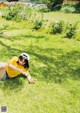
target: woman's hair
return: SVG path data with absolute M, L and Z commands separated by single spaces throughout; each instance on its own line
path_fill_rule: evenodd
M 24 56 L 19 56 L 18 59 L 22 60 L 24 59 L 24 60 L 25 62 L 24 66 L 23 64 L 24 68 L 26 68 L 28 69 L 29 67 L 29 63 L 27 59 L 25 59 L 22 57 Z M 19 61 L 16 62 L 19 63 Z

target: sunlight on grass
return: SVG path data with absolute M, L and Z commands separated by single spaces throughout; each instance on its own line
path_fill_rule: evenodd
M 69 22 L 74 23 L 76 21 L 80 21 L 80 15 L 76 14 L 69 13 L 65 13 L 59 12 L 61 13 L 57 12 L 52 12 L 48 13 L 45 13 L 44 16 L 45 21 L 46 19 L 50 21 L 55 21 L 64 20 L 65 22 Z

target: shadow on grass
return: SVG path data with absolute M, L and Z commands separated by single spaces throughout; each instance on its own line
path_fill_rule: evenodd
M 53 49 L 44 49 L 43 52 L 44 50 L 44 54 L 40 53 L 32 52 L 29 53 L 33 55 L 34 55 L 39 62 L 40 60 L 41 65 L 42 64 L 44 65 L 37 67 L 39 66 L 34 67 L 32 71 L 33 71 L 32 74 L 33 72 L 35 76 L 38 76 L 39 78 L 39 75 L 43 77 L 42 78 L 44 77 L 44 80 L 48 80 L 58 82 L 56 83 L 61 83 L 65 81 L 66 81 L 67 78 L 71 78 L 73 79 L 80 80 L 80 69 L 79 65 L 80 53 L 79 51 L 74 51 L 68 52 L 64 54 L 64 53 L 61 49 L 57 49 L 51 48 Z M 43 50 L 40 48 L 36 48 L 39 50 L 37 51 L 41 51 Z M 55 54 L 57 54 L 57 58 L 54 58 Z M 50 54 L 51 51 L 52 55 L 50 56 L 47 55 Z M 46 53 L 48 52 L 48 53 L 46 56 L 45 53 Z M 35 72 L 37 72 L 36 75 L 35 74 Z
M 23 51 L 19 49 L 17 49 L 7 45 L 8 44 L 4 44 L 1 40 L 0 43 L 0 45 L 6 48 L 8 52 L 7 54 L 6 52 L 2 54 L 7 55 L 8 54 L 10 56 L 14 56 L 20 53 L 25 52 L 27 51 Z M 2 51 L 3 51 L 3 50 L 2 49 Z
M 4 81 L 0 81 L 0 88 L 5 92 L 5 96 L 8 91 L 9 94 L 9 91 L 16 92 L 20 91 L 23 87 L 24 85 L 24 79 L 25 77 L 21 75 L 20 75 L 15 78 L 11 78 L 13 79 L 8 78 Z
M 2 39 L 4 38 L 6 43 L 6 39 L 12 41 L 10 42 L 14 42 L 15 44 L 15 40 L 22 40 L 22 36 L 24 40 L 25 38 L 28 39 L 34 38 L 37 39 L 41 39 L 45 37 L 46 36 L 40 35 L 42 36 L 35 36 L 27 34 L 26 35 L 14 36 L 7 36 L 5 37 L 6 36 L 1 36 L 0 39 Z M 10 56 L 13 56 L 19 54 L 23 52 L 28 52 L 25 50 L 16 49 L 16 45 L 15 48 L 12 47 L 7 44 L 4 43 L 0 40 L 0 45 L 4 47 L 9 51 L 10 51 Z M 6 51 L 5 54 L 7 54 Z M 25 47 L 25 46 L 24 45 L 24 47 Z
M 33 38 L 41 39 L 46 37 L 43 35 L 39 35 L 35 36 L 30 34 L 20 34 L 20 37 L 19 35 L 17 36 L 6 36 L 5 34 L 5 37 L 3 33 L 0 37 L 0 39 L 4 38 L 11 41 L 14 41 L 14 39 L 19 40 L 21 39 L 21 41 L 23 36 L 23 40 L 25 38 L 29 39 L 28 38 L 30 39 Z
M 24 37 L 29 38 L 37 38 L 38 39 L 45 38 L 45 36 L 41 35 L 43 36 L 39 36 L 27 35 L 28 34 L 24 35 Z

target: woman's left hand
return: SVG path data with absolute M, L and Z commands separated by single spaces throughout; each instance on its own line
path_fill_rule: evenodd
M 27 81 L 31 84 L 35 84 L 35 82 L 36 80 L 31 78 L 31 79 Z

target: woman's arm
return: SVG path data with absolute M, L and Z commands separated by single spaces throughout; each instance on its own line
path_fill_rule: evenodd
M 36 83 L 35 82 L 35 79 L 31 78 L 31 75 L 30 74 L 25 72 L 24 74 L 27 78 L 29 83 L 32 84 Z
M 35 83 L 35 80 L 31 78 L 31 77 L 29 73 L 25 72 L 22 70 L 16 67 L 12 64 L 9 64 L 8 66 L 13 69 L 20 72 L 22 74 L 26 76 L 28 80 L 29 83 Z
M 9 64 L 8 66 L 13 69 L 21 73 L 22 74 L 24 74 L 24 71 L 16 67 L 12 64 Z

